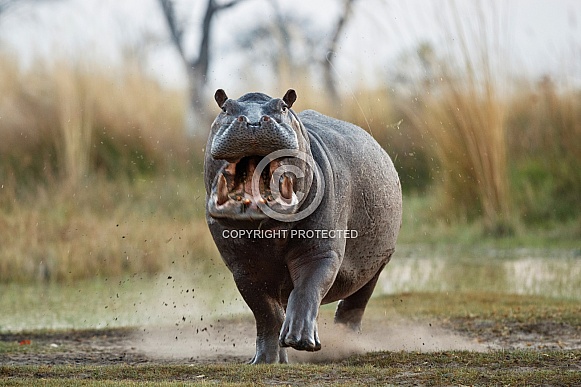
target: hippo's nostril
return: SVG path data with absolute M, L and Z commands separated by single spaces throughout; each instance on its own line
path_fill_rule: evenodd
M 237 120 L 240 122 L 244 122 L 246 120 L 245 116 L 241 115 L 242 116 L 239 116 Z
M 267 122 L 271 119 L 270 118 L 269 116 L 263 116 L 262 119 L 262 121 Z

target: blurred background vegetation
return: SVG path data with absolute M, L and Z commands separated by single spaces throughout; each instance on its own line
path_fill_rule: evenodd
M 315 16 L 306 20 L 285 12 L 277 2 L 261 4 L 273 14 L 232 38 L 228 50 L 238 49 L 239 62 L 232 65 L 249 75 L 235 87 L 247 91 L 262 90 L 278 97 L 291 87 L 298 91 L 297 111 L 310 108 L 357 124 L 371 133 L 390 154 L 401 176 L 406 212 L 400 243 L 478 243 L 484 239 L 493 243 L 526 244 L 561 243 L 578 247 L 581 234 L 581 86 L 566 72 L 526 78 L 505 64 L 502 23 L 495 23 L 501 11 L 491 11 L 485 3 L 449 7 L 452 24 L 441 25 L 450 47 L 423 40 L 406 50 L 375 80 L 346 87 L 336 70 L 336 59 L 341 57 L 341 43 L 356 13 L 373 13 L 363 1 L 337 0 L 336 17 L 322 33 Z M 25 65 L 8 43 L 0 44 L 0 281 L 70 281 L 87 277 L 160 272 L 169 265 L 200 261 L 210 265 L 220 260 L 205 226 L 202 166 L 206 135 L 217 111 L 207 79 L 220 55 L 212 38 L 219 15 L 228 12 L 247 17 L 243 4 L 260 1 L 199 1 L 201 18 L 192 20 L 180 16 L 179 2 L 159 0 L 155 9 L 166 32 L 165 41 L 185 67 L 186 81 L 180 86 L 166 84 L 148 70 L 139 52 L 125 47 L 122 59 L 113 65 L 96 61 L 89 55 L 36 58 Z M 0 21 L 39 6 L 66 6 L 67 1 L 4 0 L 0 2 Z M 569 57 L 579 71 L 579 46 L 574 46 Z M 198 30 L 199 43 L 186 39 L 188 29 Z M 382 36 L 370 36 L 380 47 Z

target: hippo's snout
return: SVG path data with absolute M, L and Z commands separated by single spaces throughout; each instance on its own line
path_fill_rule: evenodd
M 305 137 L 304 129 L 294 113 L 290 109 L 296 98 L 295 90 L 289 90 L 282 99 L 274 99 L 262 94 L 250 94 L 237 100 L 228 99 L 223 89 L 216 90 L 215 98 L 222 111 L 213 123 L 209 140 L 208 159 L 213 159 L 206 165 L 213 165 L 212 180 L 208 203 L 208 214 L 214 218 L 248 220 L 256 220 L 268 218 L 267 214 L 295 214 L 305 198 L 312 180 L 312 172 L 303 159 L 296 156 L 297 152 L 309 153 L 308 143 Z
M 246 124 L 249 129 L 253 129 L 255 130 L 261 128 L 261 127 L 266 129 L 268 127 L 268 129 L 273 129 L 268 126 L 273 126 L 272 125 L 272 121 L 271 118 L 267 115 L 263 115 L 260 119 L 252 123 L 248 117 L 244 115 L 239 115 L 241 116 L 238 116 L 237 120 L 240 124 L 239 125 L 243 126 Z
M 267 115 L 257 116 L 255 121 L 245 115 L 239 115 L 234 121 L 219 128 L 212 141 L 210 150 L 212 158 L 226 160 L 231 162 L 239 160 L 244 157 L 255 156 L 265 156 L 275 151 L 283 149 L 298 149 L 298 140 L 295 131 L 291 126 L 279 123 L 274 119 Z

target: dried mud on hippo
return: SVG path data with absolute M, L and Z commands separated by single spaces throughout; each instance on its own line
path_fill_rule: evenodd
M 399 177 L 389 156 L 369 134 L 359 127 L 309 110 L 296 114 L 291 108 L 298 96 L 292 88 L 281 98 L 273 98 L 261 93 L 248 93 L 236 100 L 229 98 L 220 88 L 215 94 L 215 100 L 222 111 L 213 122 L 206 149 L 205 170 L 207 223 L 223 260 L 232 273 L 238 289 L 253 313 L 256 321 L 256 351 L 252 363 L 287 363 L 286 347 L 309 351 L 321 350 L 317 320 L 320 305 L 339 301 L 334 321 L 356 331 L 360 329 L 362 317 L 379 275 L 393 254 L 402 218 L 402 198 Z

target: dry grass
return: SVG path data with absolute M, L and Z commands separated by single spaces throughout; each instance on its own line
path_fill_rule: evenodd
M 0 246 L 0 281 L 45 279 L 64 281 L 96 275 L 115 275 L 135 271 L 153 273 L 164 269 L 168 263 L 216 254 L 202 219 L 204 194 L 201 182 L 201 145 L 184 134 L 184 93 L 161 87 L 130 60 L 119 69 L 107 69 L 85 63 L 62 62 L 49 66 L 39 63 L 24 71 L 12 58 L 0 55 Z M 302 77 L 290 81 L 299 92 L 296 110 L 314 109 L 354 123 L 369 131 L 388 150 L 398 168 L 404 189 L 414 188 L 432 195 L 439 208 L 417 218 L 431 229 L 457 218 L 462 229 L 466 219 L 483 219 L 487 230 L 497 234 L 507 233 L 516 216 L 541 223 L 548 219 L 569 220 L 581 214 L 577 201 L 581 194 L 581 95 L 577 89 L 556 87 L 549 78 L 533 87 L 519 89 L 509 98 L 499 87 L 498 73 L 491 63 L 497 53 L 488 50 L 491 43 L 479 41 L 480 35 L 468 35 L 458 26 L 459 56 L 439 56 L 427 51 L 420 52 L 432 78 L 415 79 L 420 91 L 415 97 L 396 93 L 383 84 L 372 90 L 362 87 L 339 101 L 329 101 L 310 79 Z M 468 44 L 483 48 L 476 57 L 465 48 Z M 290 85 L 278 85 L 280 94 Z M 510 187 L 508 170 L 512 171 Z
M 480 7 L 471 7 L 469 11 L 479 20 L 470 26 L 460 15 L 460 7 L 452 6 L 449 11 L 452 23 L 445 32 L 448 42 L 454 42 L 443 55 L 435 52 L 430 45 L 419 46 L 417 59 L 422 65 L 424 75 L 415 81 L 416 87 L 414 103 L 406 103 L 401 107 L 412 124 L 425 134 L 429 146 L 424 148 L 437 159 L 438 169 L 434 174 L 443 216 L 453 218 L 457 217 L 470 218 L 481 215 L 486 229 L 495 234 L 504 234 L 511 231 L 511 193 L 509 185 L 505 116 L 505 94 L 501 87 L 503 73 L 498 66 L 501 56 L 497 42 L 491 42 L 489 36 L 501 36 L 502 31 L 487 32 L 485 28 L 497 25 L 489 20 L 490 16 Z
M 156 273 L 173 261 L 192 259 L 192 251 L 207 255 L 210 244 L 205 225 L 200 216 L 204 197 L 200 174 L 201 147 L 185 135 L 183 122 L 184 100 L 182 92 L 165 89 L 144 74 L 135 63 L 129 62 L 119 69 L 109 69 L 83 63 L 57 62 L 50 66 L 38 63 L 23 71 L 14 60 L 4 56 L 0 58 L 0 211 L 0 282 L 40 279 L 64 281 L 100 275 L 118 275 L 129 272 Z
M 453 216 L 459 212 L 471 215 L 481 211 L 487 227 L 492 230 L 506 223 L 510 218 L 510 202 L 507 169 L 507 152 L 502 108 L 491 87 L 484 94 L 479 91 L 476 84 L 468 82 L 460 82 L 447 78 L 444 85 L 445 89 L 436 101 L 431 100 L 426 102 L 428 107 L 424 117 L 424 128 L 434 143 L 434 148 L 440 164 L 440 173 L 444 210 Z
M 135 63 L 129 62 L 119 69 L 102 68 L 86 63 L 57 62 L 52 65 L 37 63 L 24 72 L 13 59 L 0 55 L 0 88 L 2 92 L 0 99 L 0 116 L 2 120 L 0 151 L 0 177 L 20 181 L 28 179 L 50 181 L 54 178 L 70 182 L 78 182 L 96 171 L 110 176 L 147 172 L 181 163 L 187 163 L 192 156 L 194 144 L 185 136 L 183 123 L 185 100 L 182 92 L 165 89 L 145 74 Z
M 0 281 L 28 281 L 32 280 L 67 281 L 98 276 L 116 276 L 128 273 L 156 273 L 172 264 L 184 264 L 192 260 L 205 260 L 216 255 L 216 251 L 202 216 L 204 193 L 200 178 L 182 179 L 157 177 L 149 180 L 139 180 L 133 183 L 113 182 L 103 178 L 85 179 L 85 184 L 66 187 L 39 188 L 37 192 L 5 201 L 0 212 Z

